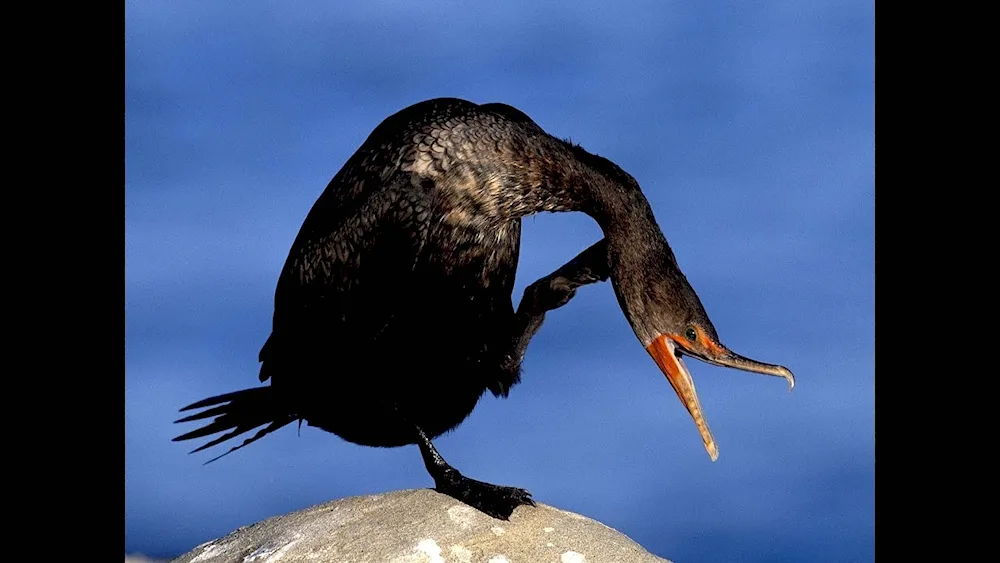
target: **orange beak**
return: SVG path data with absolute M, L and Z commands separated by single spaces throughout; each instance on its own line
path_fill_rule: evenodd
M 691 375 L 676 353 L 676 343 L 665 335 L 660 335 L 646 349 L 663 372 L 693 419 L 701 435 L 705 447 L 712 461 L 717 461 L 719 453 L 717 446 L 703 414 Z
M 705 446 L 712 460 L 716 461 L 718 457 L 718 449 L 703 414 L 691 376 L 677 352 L 679 337 L 668 335 L 660 335 L 646 348 L 661 369 L 690 414 L 698 428 Z M 764 363 L 744 357 L 711 340 L 703 331 L 698 328 L 698 343 L 706 351 L 700 353 L 684 349 L 685 353 L 712 364 L 784 378 L 788 382 L 790 392 L 796 383 L 791 371 L 782 366 Z

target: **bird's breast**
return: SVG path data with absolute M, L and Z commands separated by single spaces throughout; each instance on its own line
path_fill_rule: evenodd
M 440 223 L 431 236 L 430 252 L 425 253 L 427 265 L 434 274 L 446 279 L 453 279 L 467 286 L 486 288 L 506 288 L 508 299 L 513 286 L 513 279 L 517 265 L 520 234 L 520 220 L 497 221 L 459 206 L 443 214 Z

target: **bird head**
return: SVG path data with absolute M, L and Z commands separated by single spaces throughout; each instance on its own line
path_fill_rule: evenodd
M 664 374 L 698 427 L 705 447 L 714 462 L 718 456 L 718 448 L 706 421 L 690 373 L 682 360 L 682 356 L 689 356 L 711 364 L 785 378 L 791 391 L 794 386 L 794 377 L 791 371 L 782 366 L 764 363 L 736 354 L 723 345 L 699 298 L 679 268 L 666 242 L 662 239 L 662 244 L 643 245 L 640 241 L 629 248 L 619 244 L 618 253 L 613 246 L 609 249 L 610 277 L 620 304 L 638 338 Z

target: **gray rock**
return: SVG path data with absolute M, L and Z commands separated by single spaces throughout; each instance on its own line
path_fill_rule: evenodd
M 626 536 L 596 521 L 577 514 L 540 504 L 536 507 L 519 506 L 509 521 L 496 520 L 449 497 L 429 489 L 398 491 L 380 495 L 346 498 L 270 519 L 238 529 L 226 537 L 203 544 L 177 559 L 173 563 L 288 563 L 298 561 L 326 563 L 648 563 L 667 561 L 649 553 Z

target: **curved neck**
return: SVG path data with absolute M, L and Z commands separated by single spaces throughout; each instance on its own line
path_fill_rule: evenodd
M 658 255 L 667 244 L 638 183 L 611 161 L 548 134 L 530 120 L 509 121 L 477 109 L 456 124 L 451 122 L 409 130 L 403 135 L 409 148 L 403 151 L 401 170 L 433 179 L 442 199 L 447 219 L 454 222 L 496 221 L 502 223 L 540 212 L 580 211 L 596 219 L 607 238 L 613 255 L 616 249 L 633 258 L 640 258 L 648 251 Z M 371 140 L 373 150 L 384 143 L 379 137 L 377 145 Z
M 656 221 L 648 201 L 633 178 L 607 159 L 588 153 L 581 148 L 563 143 L 564 147 L 556 147 L 557 152 L 535 159 L 539 181 L 517 196 L 519 208 L 530 213 L 540 211 L 580 211 L 593 217 L 602 229 L 608 244 L 608 268 L 617 299 L 634 331 L 645 346 L 656 335 L 650 324 L 657 316 L 657 304 L 665 300 L 654 298 L 654 294 L 666 293 L 696 301 L 697 297 L 686 280 L 666 239 Z
M 550 137 L 550 142 L 539 145 L 538 154 L 526 155 L 525 161 L 529 163 L 518 182 L 521 188 L 508 191 L 511 199 L 509 210 L 519 217 L 539 212 L 580 211 L 595 219 L 608 239 L 610 250 L 639 259 L 648 252 L 659 254 L 665 249 L 669 259 L 673 258 L 648 202 L 636 181 L 611 161 L 589 153 L 580 147 Z
M 648 203 L 636 181 L 611 161 L 538 131 L 542 135 L 512 135 L 499 144 L 496 157 L 491 157 L 491 162 L 501 164 L 489 172 L 485 187 L 491 197 L 497 202 L 500 213 L 510 218 L 518 218 L 540 212 L 554 212 L 577 211 L 585 213 L 595 219 L 607 235 L 611 236 L 620 229 L 659 232 Z

